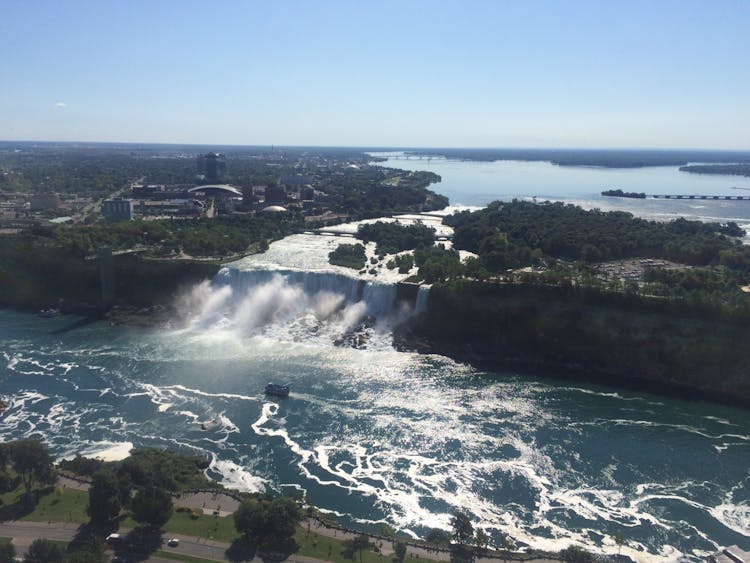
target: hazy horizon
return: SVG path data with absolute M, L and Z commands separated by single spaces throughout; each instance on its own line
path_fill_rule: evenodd
M 0 139 L 22 142 L 47 142 L 408 148 L 511 148 L 646 150 L 750 150 L 750 56 L 750 4 L 741 0 L 602 3 L 584 0 L 512 3 L 440 1 L 348 3 L 342 0 L 314 3 L 262 3 L 228 2 L 210 6 L 197 1 L 116 4 L 83 0 L 58 5 L 44 2 L 5 3 L 0 46 L 6 54 L 0 65 L 6 83 L 0 93 Z
M 113 146 L 128 145 L 154 147 L 192 147 L 218 150 L 228 148 L 259 149 L 347 149 L 368 152 L 377 152 L 461 150 L 494 151 L 522 151 L 539 152 L 550 151 L 573 152 L 663 152 L 688 153 L 739 153 L 744 155 L 750 153 L 750 149 L 691 147 L 652 147 L 644 146 L 612 147 L 606 146 L 590 147 L 574 146 L 566 147 L 544 146 L 393 146 L 367 145 L 332 145 L 255 143 L 251 144 L 229 143 L 179 142 L 159 141 L 111 141 L 77 140 L 21 139 L 0 139 L 0 144 L 38 144 L 61 145 L 104 145 Z

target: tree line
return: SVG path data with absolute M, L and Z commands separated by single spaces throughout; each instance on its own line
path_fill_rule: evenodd
M 597 209 L 585 210 L 575 205 L 556 202 L 534 203 L 515 200 L 510 203 L 494 202 L 482 210 L 474 212 L 467 211 L 446 217 L 445 223 L 454 228 L 454 248 L 477 252 L 484 267 L 493 272 L 528 265 L 544 257 L 573 261 L 596 262 L 638 257 L 660 258 L 695 266 L 704 266 L 719 263 L 723 252 L 727 257 L 742 251 L 739 242 L 728 237 L 742 235 L 743 231 L 733 221 L 724 225 L 687 220 L 683 218 L 668 222 L 658 222 L 637 218 L 629 213 L 620 211 L 604 212 Z

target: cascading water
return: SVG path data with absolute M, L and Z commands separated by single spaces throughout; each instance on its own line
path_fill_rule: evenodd
M 414 310 L 415 310 L 415 314 L 419 314 L 425 312 L 427 309 L 430 287 L 431 286 L 427 286 L 421 285 L 418 289 Z
M 267 253 L 249 257 L 223 267 L 211 283 L 200 284 L 183 297 L 183 311 L 190 327 L 201 330 L 216 329 L 231 330 L 243 335 L 272 332 L 283 339 L 302 340 L 323 336 L 339 344 L 349 342 L 362 347 L 369 337 L 347 338 L 352 332 L 378 331 L 386 336 L 392 326 L 426 305 L 426 287 L 410 297 L 399 296 L 398 281 L 407 276 L 383 267 L 384 260 L 370 271 L 364 273 L 328 264 L 328 253 L 343 241 L 341 237 L 309 235 L 292 236 L 272 244 Z M 374 256 L 374 248 L 369 248 L 370 254 Z

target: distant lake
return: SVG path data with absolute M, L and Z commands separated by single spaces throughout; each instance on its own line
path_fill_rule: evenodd
M 435 191 L 449 197 L 451 204 L 482 206 L 494 200 L 509 200 L 515 198 L 533 198 L 565 201 L 582 205 L 587 208 L 597 207 L 603 210 L 622 209 L 643 217 L 666 219 L 683 216 L 706 220 L 750 222 L 750 202 L 705 201 L 701 200 L 671 201 L 649 199 L 639 200 L 601 196 L 602 190 L 621 189 L 626 192 L 642 192 L 649 194 L 724 195 L 729 196 L 750 195 L 750 178 L 739 176 L 693 174 L 679 171 L 679 167 L 671 166 L 632 168 L 612 168 L 577 166 L 562 166 L 540 161 L 473 161 L 451 160 L 440 157 L 430 158 L 408 157 L 401 152 L 371 153 L 389 159 L 381 165 L 408 170 L 426 170 L 441 175 L 442 181 L 430 187 Z

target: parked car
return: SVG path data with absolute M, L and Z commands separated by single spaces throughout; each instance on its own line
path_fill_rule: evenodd
M 173 547 L 177 547 L 179 544 L 179 539 L 177 538 L 171 538 L 167 543 L 168 546 Z

